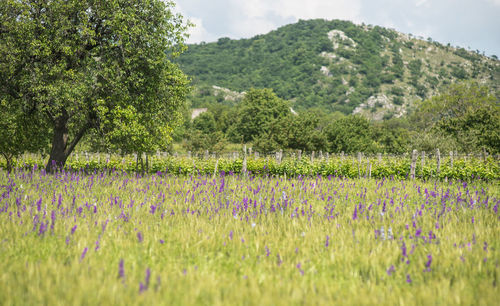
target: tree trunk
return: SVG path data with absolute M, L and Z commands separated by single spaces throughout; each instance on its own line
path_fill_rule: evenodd
M 69 136 L 69 133 L 67 124 L 69 118 L 66 111 L 63 111 L 61 116 L 60 116 L 54 120 L 54 128 L 51 151 L 48 162 L 46 166 L 46 171 L 52 173 L 63 167 L 69 155 L 70 154 L 66 154 L 66 150 Z
M 67 159 L 74 149 L 76 145 L 81 139 L 89 127 L 88 123 L 81 127 L 79 131 L 75 135 L 74 139 L 69 143 L 69 137 L 68 122 L 70 117 L 67 111 L 63 109 L 61 115 L 53 120 L 54 126 L 54 131 L 51 150 L 48 162 L 46 166 L 46 171 L 52 173 L 64 167 L 65 163 Z

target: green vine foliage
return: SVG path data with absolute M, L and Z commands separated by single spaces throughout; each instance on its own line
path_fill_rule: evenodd
M 248 175 L 257 176 L 285 176 L 289 177 L 306 176 L 335 176 L 353 178 L 363 177 L 377 179 L 410 179 L 411 162 L 409 158 L 399 157 L 385 157 L 380 161 L 376 158 L 362 159 L 360 164 L 356 158 L 336 156 L 328 159 L 324 158 L 312 161 L 308 158 L 285 158 L 280 162 L 273 158 L 259 158 L 249 157 L 246 162 Z M 443 158 L 441 162 L 440 171 L 437 172 L 436 160 L 428 160 L 422 168 L 420 161 L 416 164 L 415 173 L 416 179 L 437 179 L 441 180 L 456 179 L 467 181 L 478 179 L 493 181 L 500 179 L 500 167 L 497 159 L 489 157 L 485 160 L 473 157 L 473 158 L 454 160 L 452 168 L 450 158 Z M 243 174 L 244 159 L 240 158 L 235 159 L 227 158 L 210 158 L 206 159 L 168 156 L 169 157 L 151 156 L 145 171 L 152 174 L 157 173 L 177 175 L 210 175 Z M 98 157 L 76 159 L 72 158 L 68 160 L 65 167 L 65 171 L 83 171 L 89 173 L 104 171 L 123 171 L 132 173 L 138 170 L 135 158 L 131 155 L 123 157 L 116 155 L 109 157 L 101 153 Z M 16 161 L 15 168 L 36 169 L 46 162 L 43 158 L 21 158 Z M 0 168 L 6 169 L 6 160 L 0 160 Z

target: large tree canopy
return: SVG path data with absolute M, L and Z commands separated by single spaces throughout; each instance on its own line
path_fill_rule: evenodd
M 183 51 L 186 27 L 181 16 L 172 13 L 173 2 L 157 0 L 40 0 L 36 1 L 2 0 L 0 4 L 0 99 L 4 109 L 10 111 L 13 124 L 21 122 L 20 118 L 30 116 L 38 130 L 47 130 L 44 134 L 51 146 L 48 168 L 53 164 L 61 167 L 84 135 L 95 135 L 101 145 L 128 152 L 143 152 L 156 150 L 166 146 L 170 138 L 171 130 L 181 119 L 179 109 L 185 101 L 188 79 L 171 60 Z M 8 143 L 0 143 L 0 150 L 7 151 Z

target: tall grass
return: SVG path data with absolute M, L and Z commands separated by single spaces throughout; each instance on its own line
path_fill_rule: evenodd
M 101 172 L 86 176 L 81 172 L 66 172 L 50 175 L 35 171 L 19 171 L 9 174 L 0 170 L 0 302 L 5 305 L 49 304 L 54 305 L 86 304 L 90 305 L 127 304 L 229 304 L 259 305 L 322 304 L 496 304 L 499 294 L 498 283 L 500 251 L 499 215 L 500 191 L 497 183 L 451 181 L 446 183 L 382 179 L 378 180 L 323 177 L 272 178 L 236 176 L 212 176 L 131 175 L 120 172 Z

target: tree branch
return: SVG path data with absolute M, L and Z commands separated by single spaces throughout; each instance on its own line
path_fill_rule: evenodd
M 76 146 L 81 139 L 85 134 L 88 129 L 89 129 L 90 125 L 89 123 L 86 123 L 78 132 L 75 136 L 75 137 L 69 145 L 70 146 L 67 146 L 64 152 L 65 156 L 69 156 Z

